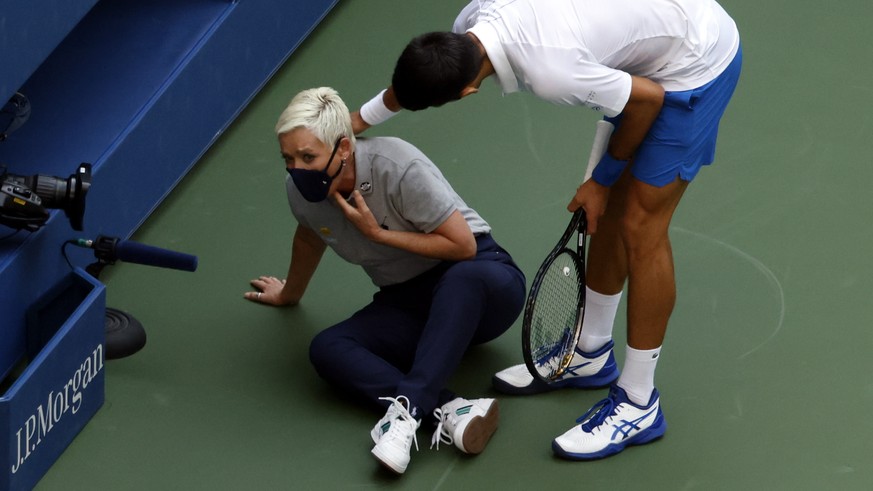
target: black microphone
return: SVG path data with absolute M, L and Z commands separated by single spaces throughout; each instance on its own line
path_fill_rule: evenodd
M 102 235 L 93 240 L 79 239 L 72 242 L 78 246 L 94 249 L 95 255 L 100 261 L 111 264 L 118 260 L 145 265 L 194 272 L 198 264 L 198 257 L 192 255 L 169 250 L 132 241 L 119 239 L 114 237 L 107 237 Z

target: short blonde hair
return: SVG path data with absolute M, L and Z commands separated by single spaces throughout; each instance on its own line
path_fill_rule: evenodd
M 355 140 L 348 108 L 335 89 L 328 87 L 320 87 L 301 91 L 295 96 L 281 114 L 275 128 L 276 135 L 281 135 L 301 127 L 307 129 L 324 144 L 331 146 L 342 137 L 348 137 L 354 147 Z

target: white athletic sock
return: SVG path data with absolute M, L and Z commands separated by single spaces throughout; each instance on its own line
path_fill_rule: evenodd
M 647 405 L 654 389 L 654 376 L 661 349 L 661 347 L 650 350 L 636 350 L 627 345 L 625 361 L 617 385 L 625 390 L 630 400 L 640 405 Z
M 594 291 L 586 286 L 586 304 L 581 334 L 577 345 L 580 350 L 587 353 L 593 352 L 601 348 L 612 339 L 613 326 L 622 292 L 614 295 L 605 295 Z

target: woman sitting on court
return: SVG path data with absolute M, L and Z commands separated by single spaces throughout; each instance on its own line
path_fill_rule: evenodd
M 275 128 L 289 177 L 285 179 L 289 202 L 297 223 L 286 281 L 265 275 L 250 282 L 258 291 L 245 293 L 247 299 L 271 305 L 297 305 L 327 245 L 348 262 L 361 265 L 378 288 L 371 303 L 343 321 L 318 333 L 310 347 L 310 358 L 320 376 L 343 391 L 357 396 L 387 412 L 371 430 L 374 456 L 391 471 L 403 474 L 409 462 L 411 446 L 423 417 L 433 412 L 439 422 L 431 443 L 453 443 L 465 453 L 480 453 L 497 427 L 498 407 L 496 399 L 461 399 L 445 388 L 469 346 L 494 339 L 511 327 L 523 307 L 526 280 L 509 255 L 490 235 L 490 226 L 458 196 L 435 165 L 421 151 L 401 139 L 386 137 L 355 140 L 348 108 L 332 88 L 316 88 L 298 93 L 283 112 Z

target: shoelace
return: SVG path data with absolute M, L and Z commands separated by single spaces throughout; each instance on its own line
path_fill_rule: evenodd
M 394 411 L 394 420 L 401 420 L 405 423 L 410 424 L 414 428 L 417 428 L 418 423 L 415 419 L 409 412 L 407 408 L 410 404 L 409 400 L 404 396 L 398 396 L 397 398 L 387 397 L 381 397 L 378 399 L 392 402 L 392 408 Z M 389 434 L 393 434 L 395 437 L 401 431 L 398 425 L 394 424 L 396 421 L 392 421 L 388 431 Z M 417 437 L 414 429 L 413 428 L 412 435 L 417 452 L 419 449 L 417 442 Z
M 537 352 L 532 354 L 532 358 L 536 360 L 536 364 L 542 366 L 548 365 L 553 369 L 559 365 L 560 359 L 557 355 L 563 353 L 569 341 L 571 341 L 573 332 L 569 329 L 564 331 L 560 340 L 549 346 L 540 348 Z
M 615 401 L 611 395 L 600 401 L 593 406 L 582 416 L 575 421 L 582 424 L 582 429 L 585 431 L 590 433 L 594 429 L 600 426 L 605 420 L 607 418 L 613 414 L 616 406 Z
M 444 413 L 441 408 L 436 408 L 433 413 L 435 418 L 437 418 L 438 422 L 436 429 L 431 438 L 431 450 L 436 444 L 436 449 L 439 450 L 439 445 L 441 442 L 447 445 L 451 445 L 454 443 L 452 435 L 444 427 L 444 422 L 451 416 L 452 412 Z

